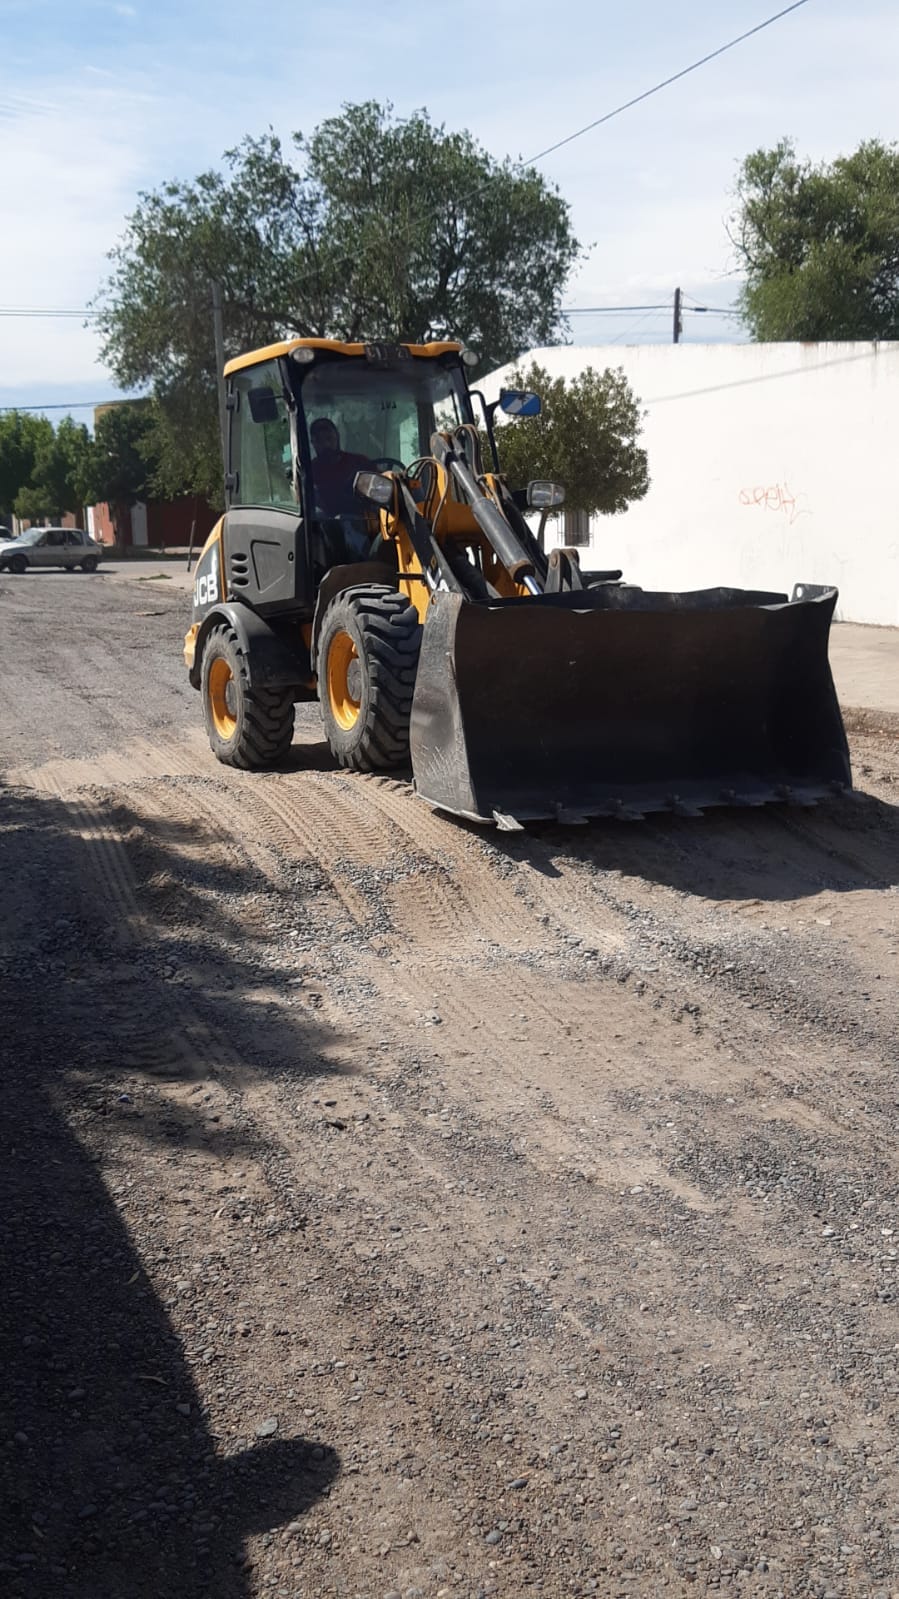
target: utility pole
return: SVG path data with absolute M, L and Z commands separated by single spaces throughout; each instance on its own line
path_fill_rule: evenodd
M 673 341 L 675 344 L 679 343 L 682 331 L 681 300 L 681 288 L 677 287 L 674 294 L 673 329 Z
M 223 471 L 227 471 L 227 415 L 224 370 L 224 349 L 221 284 L 215 281 L 212 285 L 212 305 L 219 417 L 223 465 Z

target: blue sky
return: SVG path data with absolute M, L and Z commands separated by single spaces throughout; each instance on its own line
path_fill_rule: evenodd
M 400 114 L 422 105 L 447 126 L 468 127 L 494 155 L 524 159 L 776 11 L 778 0 L 698 0 L 690 7 L 638 0 L 625 7 L 598 0 L 458 0 L 442 9 L 402 0 L 270 0 L 258 7 L 236 0 L 0 0 L 0 306 L 85 306 L 105 272 L 105 254 L 120 234 L 138 191 L 210 166 L 245 133 L 308 131 L 347 101 L 389 97 Z M 576 233 L 589 250 L 565 297 L 571 306 L 669 301 L 675 284 L 703 302 L 727 306 L 736 290 L 725 224 L 737 165 L 745 152 L 789 134 L 814 159 L 829 158 L 868 137 L 897 137 L 896 84 L 899 79 L 899 9 L 887 0 L 810 0 L 803 8 L 690 77 L 546 159 L 540 167 L 571 203 Z M 78 322 L 0 317 L 0 405 L 95 400 L 113 392 L 92 333 Z M 571 332 L 578 343 L 637 342 L 670 337 L 670 315 L 574 318 Z M 685 337 L 694 340 L 738 337 L 733 322 L 691 315 Z

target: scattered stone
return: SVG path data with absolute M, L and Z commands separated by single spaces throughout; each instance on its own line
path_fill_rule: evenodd
M 272 1437 L 278 1430 L 278 1419 L 275 1417 L 269 1417 L 262 1421 L 256 1428 L 256 1436 L 260 1438 Z

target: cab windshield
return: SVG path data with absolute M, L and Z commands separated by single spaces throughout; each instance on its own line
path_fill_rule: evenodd
M 470 418 L 470 406 L 461 370 L 441 364 L 433 358 L 412 358 L 389 370 L 379 370 L 364 360 L 347 359 L 318 363 L 302 380 L 302 398 L 311 455 L 317 510 L 328 516 L 351 510 L 348 494 L 356 471 L 377 467 L 385 471 L 407 466 L 429 452 L 432 432 L 452 429 Z

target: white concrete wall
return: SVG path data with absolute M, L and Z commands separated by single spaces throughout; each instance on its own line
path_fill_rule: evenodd
M 687 589 L 722 584 L 790 592 L 795 581 L 836 584 L 840 591 L 838 618 L 899 626 L 899 343 L 802 344 L 555 347 L 535 350 L 520 360 L 524 368 L 534 359 L 552 374 L 570 378 L 585 368 L 622 367 L 646 413 L 643 440 L 648 451 L 651 485 L 648 496 L 620 515 L 593 518 L 590 548 L 580 552 L 583 567 L 623 567 L 626 578 L 648 588 Z M 506 367 L 478 385 L 491 400 L 512 372 Z M 548 542 L 562 542 L 560 521 Z

